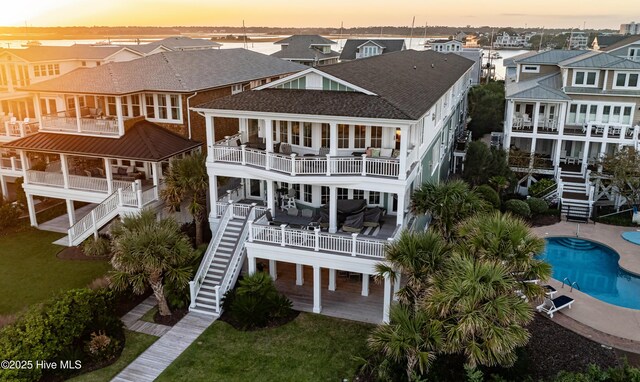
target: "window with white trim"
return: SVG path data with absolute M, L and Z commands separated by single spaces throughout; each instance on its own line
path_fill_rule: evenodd
M 146 117 L 152 119 L 156 118 L 155 117 L 155 98 L 153 94 L 147 94 L 149 93 L 145 94 L 146 112 Z
M 337 139 L 338 141 L 338 148 L 349 148 L 349 132 L 350 126 L 345 124 L 339 124 L 337 125 L 338 135 Z
M 330 129 L 330 124 L 324 122 L 321 126 L 321 146 L 324 147 L 329 148 L 330 146 L 330 133 L 331 127 Z
M 366 148 L 366 126 L 362 125 L 355 125 L 354 128 L 354 148 Z
M 117 115 L 116 102 L 116 97 L 106 97 L 107 105 L 107 114 L 111 116 L 115 116 Z
M 368 204 L 371 205 L 379 205 L 381 202 L 381 193 L 376 191 L 369 191 L 368 200 Z
M 328 186 L 322 186 L 321 189 L 321 204 L 326 204 L 329 202 L 330 194 L 330 190 Z
M 371 133 L 371 138 L 370 147 L 377 148 L 381 148 L 382 146 L 382 127 L 380 126 L 372 126 L 370 127 Z
M 283 143 L 288 143 L 288 122 L 286 121 L 279 121 L 280 135 L 280 142 Z
M 629 48 L 628 59 L 632 60 L 633 61 L 640 61 L 640 48 Z
M 364 190 L 357 189 L 353 189 L 353 199 L 364 199 Z
M 574 70 L 573 79 L 573 86 L 596 87 L 598 82 L 599 72 L 597 71 L 584 71 Z
M 235 94 L 239 93 L 243 91 L 243 85 L 241 84 L 236 84 L 232 86 L 232 95 Z
M 291 144 L 296 145 L 300 145 L 300 123 L 298 122 L 291 122 Z
M 141 114 L 140 95 L 138 94 L 137 94 L 129 96 L 131 97 L 132 113 L 134 117 L 142 115 Z
M 303 146 L 306 147 L 312 147 L 312 123 L 308 122 L 304 122 L 302 128 L 303 126 Z
M 615 81 L 613 87 L 614 89 L 619 88 L 638 88 L 639 82 L 639 73 L 616 73 Z
M 523 73 L 539 73 L 540 71 L 540 66 L 538 65 L 523 65 L 522 70 Z
M 180 100 L 180 96 L 175 94 L 171 94 L 173 95 L 169 95 L 170 106 L 171 112 L 171 119 L 176 120 L 177 120 L 181 119 Z
M 168 107 L 167 98 L 163 96 L 165 95 L 161 94 L 157 95 L 158 103 L 158 118 L 161 119 L 168 119 L 169 114 L 168 113 Z
M 337 199 L 340 200 L 345 199 L 349 199 L 349 189 L 345 188 L 337 188 Z
M 304 187 L 303 197 L 303 201 L 308 203 L 312 203 L 313 199 L 313 188 L 311 185 L 305 184 Z
M 378 47 L 376 46 L 366 46 L 362 47 L 362 52 L 361 57 L 368 57 L 378 55 Z

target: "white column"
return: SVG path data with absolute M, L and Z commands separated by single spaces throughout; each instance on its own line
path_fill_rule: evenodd
M 74 225 L 76 221 L 75 214 L 75 210 L 73 200 L 69 199 L 66 199 L 67 213 L 68 213 L 69 225 L 72 226 Z
M 329 186 L 330 191 L 329 200 L 329 233 L 337 233 L 337 186 Z
M 269 272 L 271 277 L 274 281 L 277 280 L 277 265 L 276 260 L 269 260 Z
M 35 209 L 33 197 L 33 195 L 27 193 L 26 196 L 29 215 L 30 220 L 30 224 L 33 228 L 38 226 Z
M 262 122 L 264 125 L 265 138 L 266 148 L 266 152 L 273 152 L 273 127 L 272 120 L 270 119 L 263 119 Z
M 214 117 L 206 115 L 205 120 L 205 130 L 207 142 L 206 141 L 207 153 L 207 161 L 214 162 L 213 155 L 213 146 L 215 142 L 214 127 Z
M 512 131 L 513 127 L 513 118 L 515 110 L 515 101 L 511 100 L 507 100 L 507 109 L 505 125 L 505 132 L 508 131 Z
M 555 139 L 555 144 L 554 161 L 554 165 L 557 167 L 561 165 L 560 160 L 561 151 L 562 141 L 561 139 L 557 139 L 556 141 Z
M 407 155 L 408 147 L 409 134 L 409 130 L 408 126 L 401 126 L 400 131 L 400 152 L 399 159 L 400 157 L 399 170 L 399 179 L 402 180 L 406 179 L 407 165 L 408 159 Z
M 19 154 L 20 156 L 23 175 L 24 184 L 29 184 L 29 179 L 27 173 L 27 172 L 30 168 L 30 163 L 27 155 L 25 151 L 23 150 L 19 150 Z
M 36 118 L 38 122 L 40 127 L 42 127 L 42 117 L 43 111 L 41 110 L 40 99 L 39 94 L 35 94 L 33 102 L 34 102 L 34 109 L 36 116 Z
M 391 300 L 391 281 L 389 275 L 385 273 L 384 280 L 384 285 L 383 308 L 383 323 L 389 323 L 389 315 Z
M 400 272 L 396 272 L 395 277 L 393 288 L 393 299 L 394 301 L 398 301 L 398 296 L 397 294 L 400 288 L 401 274 Z
M 239 118 L 239 131 L 241 135 L 241 142 L 247 142 L 248 140 L 248 118 Z
M 275 209 L 274 186 L 274 182 L 271 180 L 267 180 L 267 208 L 272 211 L 270 212 L 275 215 Z
M 255 273 L 256 271 L 256 259 L 254 256 L 248 255 L 248 272 L 250 275 Z
M 81 120 L 81 109 L 79 103 L 79 97 L 78 95 L 74 95 L 74 101 L 76 116 L 77 127 L 77 131 L 80 132 L 82 131 Z
M 558 134 L 563 136 L 564 132 L 564 128 L 566 119 L 567 105 L 566 103 L 561 103 L 560 102 L 559 107 L 558 128 Z
M 120 136 L 125 135 L 124 119 L 122 111 L 122 98 L 123 97 L 119 96 L 117 97 L 116 98 L 116 112 L 117 118 L 118 132 Z
M 404 219 L 405 205 L 405 189 L 401 192 L 397 193 L 397 210 L 396 225 L 401 224 L 403 224 Z
M 8 190 L 6 181 L 5 177 L 1 174 L 0 175 L 0 190 L 2 194 L 5 199 L 8 199 Z
M 361 295 L 366 297 L 367 296 L 369 295 L 369 281 L 370 275 L 365 273 L 363 273 L 362 276 L 362 286 Z
M 110 159 L 108 158 L 104 158 L 105 175 L 106 177 L 108 189 L 108 193 L 110 194 L 114 192 L 113 185 L 113 176 L 111 168 Z
M 61 167 L 64 182 L 64 186 L 67 190 L 69 187 L 69 173 L 67 159 L 66 154 L 60 154 Z
M 338 134 L 337 123 L 334 122 L 330 122 L 330 140 L 329 155 L 332 156 L 336 156 L 337 154 L 338 142 Z
M 532 119 L 533 125 L 533 131 L 534 137 L 536 133 L 537 135 L 538 130 L 539 112 L 540 106 L 540 102 L 538 101 L 539 102 L 535 102 L 535 105 L 533 113 L 534 114 Z
M 318 266 L 313 266 L 314 284 L 314 290 L 313 297 L 314 295 L 313 310 L 314 313 L 320 313 L 322 308 L 321 303 L 321 268 Z
M 302 264 L 296 264 L 296 285 L 300 286 L 304 284 L 304 269 Z
M 329 269 L 329 277 L 328 290 L 333 291 L 337 290 L 336 289 L 336 270 L 334 269 Z

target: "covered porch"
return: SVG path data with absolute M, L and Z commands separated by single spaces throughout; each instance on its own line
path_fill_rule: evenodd
M 508 104 L 508 112 L 511 116 L 510 122 L 512 131 L 532 133 L 551 134 L 557 134 L 561 125 L 562 119 L 561 113 L 566 113 L 566 104 L 561 102 L 519 101 L 510 101 Z

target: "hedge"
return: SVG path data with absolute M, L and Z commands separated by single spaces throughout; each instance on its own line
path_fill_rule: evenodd
M 505 209 L 510 212 L 516 215 L 527 218 L 531 216 L 531 211 L 529 206 L 525 201 L 514 199 L 512 199 L 505 202 Z

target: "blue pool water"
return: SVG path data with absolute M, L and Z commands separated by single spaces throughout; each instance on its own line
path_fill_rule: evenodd
M 560 281 L 568 278 L 572 282 L 576 281 L 579 285 L 581 291 L 605 302 L 627 308 L 640 309 L 640 278 L 624 271 L 618 265 L 619 255 L 610 248 L 591 241 L 573 238 L 559 238 L 548 238 L 545 250 L 538 258 L 545 260 L 551 264 L 553 270 L 552 277 Z

